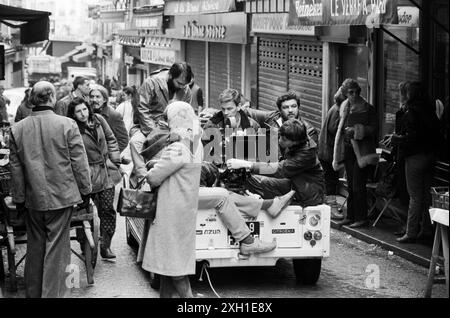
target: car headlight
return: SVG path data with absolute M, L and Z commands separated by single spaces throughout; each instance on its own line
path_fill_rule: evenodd
M 318 241 L 322 239 L 322 233 L 319 231 L 315 231 L 317 232 L 314 232 L 313 236 L 314 240 Z

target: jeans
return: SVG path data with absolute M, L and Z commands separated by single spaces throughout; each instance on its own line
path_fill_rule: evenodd
M 282 196 L 291 191 L 292 187 L 292 183 L 290 179 L 281 179 L 270 177 L 258 175 L 253 175 L 248 178 L 246 184 L 246 188 L 251 192 L 260 195 L 264 199 L 273 199 L 277 196 Z
M 358 221 L 363 221 L 367 219 L 367 214 L 368 210 L 367 203 L 367 191 L 366 186 L 368 175 L 370 170 L 370 166 L 361 169 L 358 164 L 353 148 L 350 146 L 345 146 L 345 150 L 344 163 L 347 176 L 348 191 L 347 204 L 347 219 Z
M 422 153 L 406 157 L 405 162 L 405 170 L 407 187 L 410 197 L 408 213 L 406 234 L 410 237 L 417 237 L 421 229 L 423 234 L 432 234 L 432 228 L 429 213 L 429 209 L 431 202 L 431 197 L 430 190 L 433 173 L 433 167 L 435 160 L 434 155 Z
M 198 209 L 208 209 L 212 208 L 216 209 L 218 216 L 231 233 L 235 240 L 239 242 L 248 236 L 251 232 L 247 225 L 243 216 L 244 215 L 254 218 L 256 218 L 262 206 L 263 200 L 236 194 L 225 189 L 216 187 L 212 188 L 200 187 L 199 192 L 199 196 Z
M 72 207 L 54 211 L 38 211 L 30 210 L 26 213 L 27 241 L 27 257 L 25 263 L 25 270 L 24 277 L 26 289 L 26 297 L 33 298 L 59 298 L 64 297 L 67 290 L 66 281 L 67 275 L 66 270 L 71 258 L 70 241 L 70 224 L 72 212 Z
M 337 195 L 338 191 L 339 177 L 339 171 L 335 171 L 332 166 L 332 163 L 326 161 L 320 160 L 323 170 L 324 168 L 324 172 L 326 191 L 326 195 Z
M 147 140 L 143 133 L 139 130 L 132 136 L 129 143 L 131 156 L 133 164 L 133 169 L 132 173 L 130 177 L 130 182 L 135 185 L 143 178 L 144 178 L 147 173 L 146 165 L 145 161 L 143 157 L 140 153 L 143 149 L 144 142 Z

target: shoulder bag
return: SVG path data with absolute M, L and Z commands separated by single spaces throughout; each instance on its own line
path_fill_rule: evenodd
M 138 184 L 135 189 L 127 188 L 125 182 L 125 177 L 123 180 L 123 188 L 120 189 L 117 209 L 118 213 L 122 216 L 148 219 L 152 221 L 154 220 L 156 215 L 157 201 L 157 189 L 153 189 L 150 191 L 145 191 L 140 189 L 145 181 L 144 177 Z

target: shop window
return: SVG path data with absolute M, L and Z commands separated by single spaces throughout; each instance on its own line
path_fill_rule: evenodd
M 419 48 L 419 28 L 414 27 L 390 26 L 388 30 L 410 46 L 409 48 L 385 32 L 383 41 L 384 49 L 384 89 L 383 104 L 384 108 L 381 129 L 381 136 L 393 133 L 395 128 L 395 114 L 399 108 L 399 98 L 398 87 L 401 82 L 406 81 L 420 81 L 419 56 L 418 52 Z M 414 48 L 417 52 L 414 51 L 410 48 Z

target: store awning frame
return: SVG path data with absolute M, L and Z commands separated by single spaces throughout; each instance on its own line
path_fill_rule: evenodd
M 20 28 L 21 31 L 20 36 L 20 40 L 21 44 L 28 44 L 48 40 L 50 28 L 50 22 L 49 17 L 51 14 L 50 12 L 33 10 L 10 6 L 0 4 L 0 22 L 12 28 Z M 17 24 L 11 23 L 13 22 L 20 22 Z

